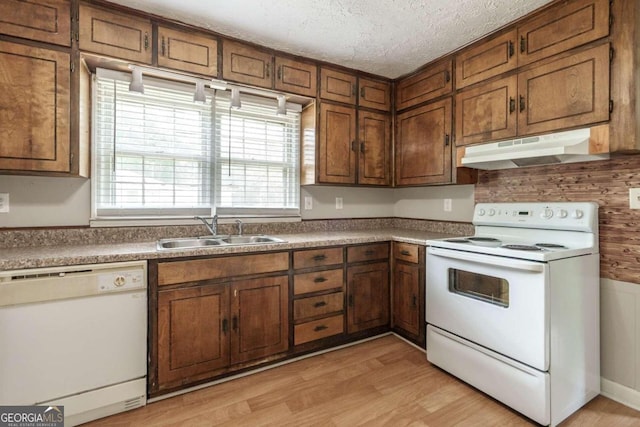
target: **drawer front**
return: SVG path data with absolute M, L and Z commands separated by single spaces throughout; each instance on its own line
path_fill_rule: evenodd
M 343 248 L 326 248 L 324 249 L 302 251 L 298 251 L 294 252 L 294 269 L 308 268 L 332 265 L 343 263 Z
M 342 288 L 344 283 L 343 268 L 338 269 L 302 274 L 298 274 L 294 276 L 294 294 L 296 295 L 332 289 Z
M 344 292 L 338 292 L 330 294 L 300 299 L 294 301 L 294 320 L 298 320 L 327 314 L 342 311 L 344 307 Z
M 408 262 L 415 263 L 419 263 L 419 246 L 417 245 L 405 243 L 394 243 L 394 258 Z
M 294 344 L 296 345 L 343 333 L 344 329 L 344 319 L 343 315 L 340 315 L 296 325 L 294 328 Z
M 288 252 L 277 252 L 264 254 L 202 259 L 184 261 L 162 262 L 158 264 L 158 285 L 168 285 L 203 280 L 215 279 L 235 276 L 256 274 L 288 270 Z
M 389 257 L 389 244 L 385 242 L 386 243 L 381 243 L 359 246 L 352 246 L 347 249 L 347 260 L 349 263 L 367 261 L 371 260 L 386 259 Z

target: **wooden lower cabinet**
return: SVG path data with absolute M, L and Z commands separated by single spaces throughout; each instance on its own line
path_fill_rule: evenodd
M 425 285 L 424 248 L 417 245 L 411 244 L 394 242 L 393 259 L 392 306 L 392 329 L 397 333 L 423 347 L 425 343 Z
M 361 265 L 349 266 L 347 270 L 347 333 L 353 333 L 372 328 L 387 325 L 389 321 L 389 266 L 388 261 Z

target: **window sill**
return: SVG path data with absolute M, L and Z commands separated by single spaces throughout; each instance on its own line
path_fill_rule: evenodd
M 128 218 L 106 217 L 100 218 L 92 218 L 89 223 L 91 228 L 110 227 L 132 227 L 186 225 L 201 225 L 202 222 L 192 217 L 174 217 L 154 218 L 144 217 Z M 241 219 L 243 223 L 247 224 L 258 223 L 275 223 L 302 222 L 301 215 L 291 216 L 261 216 L 239 215 L 219 216 L 218 217 L 218 224 L 233 224 L 237 219 Z

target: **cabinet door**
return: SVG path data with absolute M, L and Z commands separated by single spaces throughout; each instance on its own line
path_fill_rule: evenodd
M 355 108 L 323 103 L 322 102 L 320 110 L 319 145 L 318 159 L 318 181 L 322 183 L 356 183 L 356 177 L 356 116 Z
M 391 122 L 389 114 L 360 111 L 358 120 L 359 128 L 359 148 L 360 152 L 359 157 L 358 184 L 383 185 L 390 185 L 391 181 Z
M 558 4 L 532 19 L 527 20 L 518 26 L 519 44 L 519 54 L 518 59 L 519 65 L 527 64 L 568 50 L 609 35 L 609 14 L 610 0 L 576 0 Z
M 321 68 L 320 98 L 324 99 L 356 105 L 357 85 L 357 77 L 352 74 L 322 67 Z
M 534 68 L 518 74 L 519 105 L 518 124 L 518 134 L 523 135 L 580 126 L 609 120 L 609 45 L 605 44 Z
M 232 285 L 231 322 L 232 331 L 231 338 L 231 363 L 235 364 L 261 358 L 284 351 L 288 349 L 288 276 L 273 277 L 239 281 Z
M 158 28 L 158 66 L 216 77 L 217 73 L 217 41 L 215 38 L 191 32 L 186 32 L 160 26 Z
M 395 161 L 396 185 L 414 185 L 440 183 L 446 183 L 451 181 L 451 98 L 433 103 L 397 115 L 397 132 Z
M 386 111 L 390 111 L 391 105 L 390 101 L 391 87 L 390 83 L 382 81 L 363 78 L 360 78 L 358 83 L 359 87 L 359 106 Z
M 401 329 L 412 335 L 418 337 L 420 333 L 421 309 L 420 311 L 421 299 L 421 293 L 420 266 L 397 262 L 394 266 L 393 297 L 393 327 Z
M 275 88 L 274 89 L 316 98 L 317 94 L 317 65 L 280 57 L 275 57 L 276 75 Z
M 445 60 L 431 66 L 421 71 L 417 74 L 410 76 L 399 81 L 396 87 L 396 109 L 401 110 L 447 94 L 451 92 L 453 88 L 452 81 L 452 60 Z
M 517 60 L 515 46 L 517 35 L 516 29 L 513 30 L 492 39 L 462 50 L 456 57 L 456 87 L 459 89 L 516 68 L 517 64 Z
M 151 65 L 152 59 L 151 39 L 152 35 L 152 25 L 150 20 L 133 16 L 110 12 L 97 8 L 91 7 L 82 3 L 79 10 L 80 11 L 79 46 L 81 50 L 93 52 L 113 57 L 126 59 Z
M 0 41 L 0 130 L 0 170 L 25 171 L 70 172 L 70 55 L 66 53 Z
M 66 46 L 71 46 L 71 33 L 70 0 L 3 0 L 0 5 L 0 33 L 23 38 Z
M 178 385 L 188 382 L 191 377 L 198 376 L 224 368 L 229 364 L 229 321 L 228 314 L 229 302 L 228 287 L 224 285 L 208 285 L 167 291 L 159 291 L 158 296 L 158 381 L 160 389 L 171 387 L 171 383 Z
M 261 87 L 271 88 L 273 80 L 272 71 L 272 55 L 268 53 L 246 45 L 227 40 L 223 40 L 223 78 L 238 82 Z
M 389 324 L 389 269 L 388 262 L 381 262 L 372 264 L 349 267 L 347 273 L 348 311 L 347 329 L 348 333 L 352 333 Z
M 517 76 L 511 76 L 461 92 L 456 95 L 456 145 L 460 146 L 468 144 L 508 138 L 516 136 L 517 128 L 517 114 L 516 109 L 517 99 Z

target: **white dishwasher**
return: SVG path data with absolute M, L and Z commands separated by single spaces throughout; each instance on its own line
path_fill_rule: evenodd
M 0 396 L 0 405 L 64 405 L 65 425 L 75 425 L 146 404 L 147 342 L 147 272 L 146 261 L 117 263 L 9 271 L 0 271 Z

